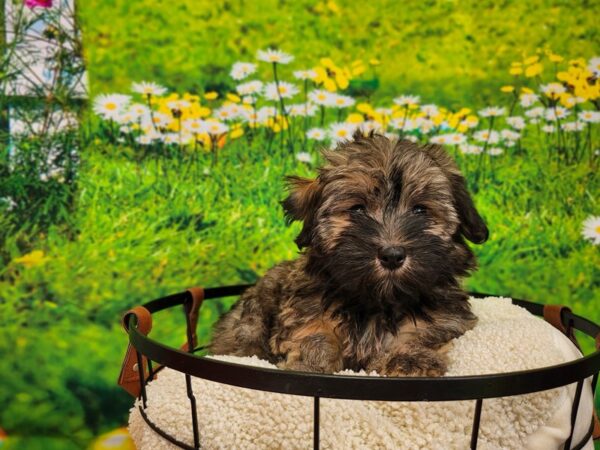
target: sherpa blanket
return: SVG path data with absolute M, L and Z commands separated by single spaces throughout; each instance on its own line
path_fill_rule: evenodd
M 444 402 L 379 402 L 321 399 L 321 449 L 468 449 L 475 401 Z M 202 449 L 312 449 L 312 398 L 254 391 L 193 378 L 193 387 L 196 395 Z M 546 322 L 512 303 L 509 298 L 470 299 L 479 321 L 475 328 L 454 341 L 449 354 L 451 361 L 447 375 L 472 375 L 538 368 L 576 359 L 582 355 L 569 340 Z M 544 392 L 506 398 L 484 400 L 478 443 L 478 449 L 560 449 L 570 432 L 570 417 L 575 386 L 571 385 Z M 147 414 L 152 421 L 184 443 L 193 443 L 191 421 L 183 374 L 166 368 L 147 388 L 148 400 Z M 171 449 L 175 447 L 148 427 L 139 412 L 137 401 L 130 413 L 129 431 L 138 449 Z M 581 400 L 573 443 L 578 443 L 589 428 L 594 404 L 588 379 Z M 271 364 L 255 357 L 249 358 L 218 356 L 221 360 L 272 368 Z M 593 450 L 591 439 L 584 448 Z

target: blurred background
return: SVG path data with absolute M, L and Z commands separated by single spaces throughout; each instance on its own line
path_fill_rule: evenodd
M 474 198 L 492 233 L 489 242 L 474 247 L 481 267 L 466 283 L 468 289 L 548 303 L 563 303 L 596 322 L 600 321 L 600 217 L 598 169 L 600 154 L 600 31 L 596 22 L 597 1 L 346 1 L 249 1 L 3 0 L 0 90 L 0 448 L 38 449 L 130 448 L 124 427 L 133 400 L 115 384 L 128 340 L 119 325 L 120 316 L 128 308 L 193 285 L 213 286 L 252 282 L 274 264 L 298 255 L 293 241 L 299 226 L 286 226 L 279 203 L 284 196 L 285 174 L 313 175 L 320 162 L 319 149 L 334 145 L 358 128 L 446 146 L 465 174 Z M 185 339 L 183 313 L 176 311 L 157 316 L 152 336 L 177 346 Z M 206 342 L 211 325 L 234 299 L 207 303 L 202 307 L 199 335 Z

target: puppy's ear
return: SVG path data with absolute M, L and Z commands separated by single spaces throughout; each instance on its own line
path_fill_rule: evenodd
M 475 207 L 474 203 L 467 189 L 466 182 L 455 163 L 443 148 L 438 145 L 429 145 L 422 148 L 445 173 L 450 181 L 455 204 L 461 222 L 459 230 L 464 237 L 475 244 L 482 244 L 489 238 L 489 232 L 487 226 Z
M 300 249 L 309 245 L 312 239 L 311 236 L 315 220 L 315 215 L 320 199 L 320 184 L 318 180 L 313 180 L 295 176 L 290 176 L 286 179 L 288 184 L 289 194 L 287 198 L 281 202 L 285 212 L 287 222 L 290 223 L 296 220 L 303 221 L 303 228 L 295 241 Z
M 476 244 L 481 244 L 488 240 L 489 235 L 489 231 L 484 221 L 476 209 L 473 201 L 467 190 L 465 179 L 461 174 L 451 174 L 450 177 L 456 207 L 461 221 L 460 232 L 470 241 Z

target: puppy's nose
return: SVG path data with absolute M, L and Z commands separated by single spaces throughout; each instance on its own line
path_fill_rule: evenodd
M 401 266 L 405 259 L 406 253 L 404 248 L 400 246 L 391 246 L 379 249 L 378 254 L 378 258 L 382 266 L 390 270 L 396 269 Z

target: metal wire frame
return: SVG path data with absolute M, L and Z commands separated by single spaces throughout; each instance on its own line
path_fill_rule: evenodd
M 564 450 L 581 450 L 592 436 L 594 423 L 592 418 L 588 432 L 579 443 L 572 445 L 573 433 L 585 378 L 592 377 L 592 391 L 595 392 L 600 366 L 600 350 L 572 362 L 531 370 L 475 376 L 434 377 L 377 377 L 332 375 L 268 369 L 220 361 L 195 355 L 190 320 L 186 319 L 189 352 L 169 347 L 145 336 L 137 330 L 137 316 L 131 314 L 126 320 L 130 344 L 136 349 L 140 379 L 140 401 L 139 410 L 142 417 L 155 432 L 176 446 L 189 450 L 197 450 L 201 448 L 196 408 L 196 401 L 191 382 L 191 376 L 234 386 L 271 392 L 313 397 L 313 449 L 320 449 L 320 398 L 392 401 L 443 401 L 474 400 L 475 404 L 470 448 L 476 450 L 484 399 L 525 394 L 577 383 L 571 417 L 571 432 L 564 446 Z M 146 384 L 165 366 L 186 374 L 186 390 L 189 401 L 193 429 L 194 443 L 190 445 L 180 441 L 153 423 L 145 412 L 147 405 Z M 151 314 L 174 306 L 183 305 L 186 312 L 192 298 L 188 291 L 154 300 L 143 305 Z M 586 334 L 600 342 L 600 326 L 566 310 L 562 316 L 563 323 Z M 205 300 L 238 295 L 252 285 L 238 285 L 205 289 Z M 543 315 L 543 305 L 514 298 L 513 303 L 536 315 Z M 148 359 L 148 376 L 143 375 L 142 355 Z M 490 294 L 470 293 L 473 297 L 482 298 Z M 153 371 L 152 360 L 161 365 Z

